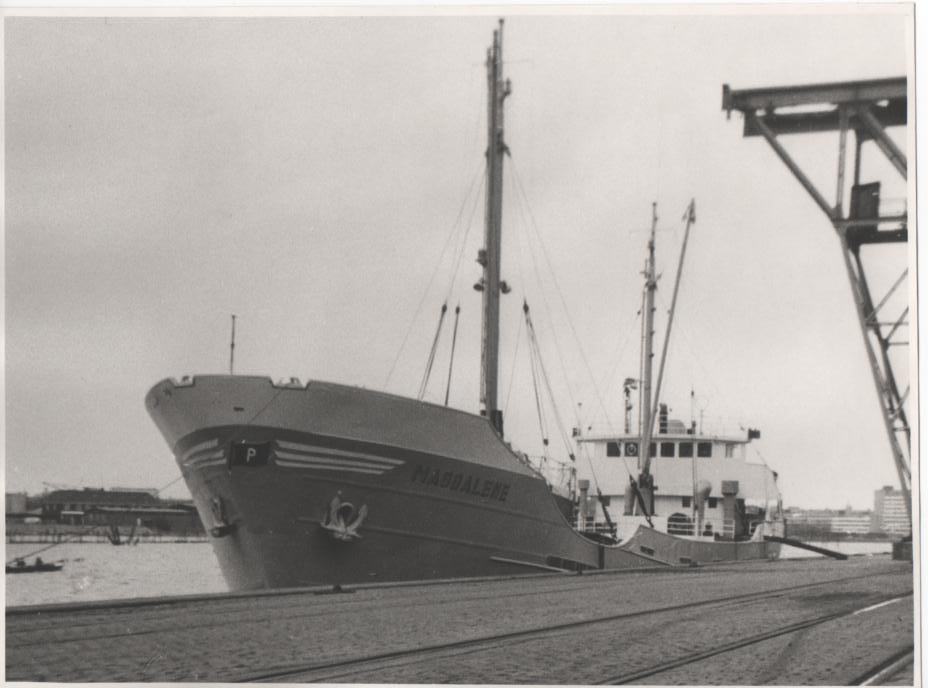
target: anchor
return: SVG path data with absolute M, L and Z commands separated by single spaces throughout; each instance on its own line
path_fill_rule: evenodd
M 220 538 L 231 534 L 237 527 L 237 523 L 231 522 L 228 519 L 226 507 L 223 498 L 221 496 L 211 499 L 210 505 L 213 516 L 216 522 L 215 526 L 209 529 L 209 534 L 216 538 Z
M 341 541 L 350 541 L 361 537 L 358 531 L 368 512 L 367 506 L 363 505 L 356 511 L 354 506 L 349 502 L 341 502 L 340 491 L 330 502 L 325 518 L 320 525 L 331 534 L 334 539 Z

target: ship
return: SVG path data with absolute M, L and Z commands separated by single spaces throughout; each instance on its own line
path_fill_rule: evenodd
M 705 517 L 687 531 L 680 518 L 662 517 L 653 473 L 644 462 L 611 503 L 628 496 L 621 517 L 611 518 L 607 496 L 599 488 L 594 499 L 582 474 L 565 494 L 504 438 L 502 412 L 498 402 L 500 295 L 509 289 L 500 276 L 503 161 L 508 152 L 503 134 L 503 104 L 512 89 L 503 76 L 501 21 L 487 55 L 488 93 L 485 242 L 477 257 L 483 271 L 479 287 L 483 301 L 481 410 L 479 414 L 385 392 L 329 382 L 241 375 L 199 375 L 161 380 L 146 393 L 146 407 L 174 455 L 196 505 L 229 588 L 234 590 L 498 576 L 551 572 L 661 568 L 714 562 L 777 557 L 780 545 L 765 538 L 778 523 L 776 510 L 757 511 L 753 522 L 735 519 L 736 508 L 751 485 L 745 479 L 706 472 L 708 463 L 746 464 L 743 456 L 731 463 L 727 452 L 734 440 L 675 431 L 650 437 L 651 416 L 646 413 L 639 435 L 611 433 L 578 437 L 578 447 L 589 452 L 605 479 L 615 446 L 627 455 L 635 444 L 647 458 L 652 445 L 662 456 L 667 442 L 717 447 L 719 454 L 697 458 L 704 476 L 692 492 L 696 521 L 712 499 L 721 498 L 725 512 L 742 525 L 725 530 L 726 518 Z M 708 534 L 703 525 L 717 521 L 719 526 Z

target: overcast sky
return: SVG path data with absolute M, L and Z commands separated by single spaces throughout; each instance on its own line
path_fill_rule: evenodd
M 163 377 L 228 372 L 230 313 L 238 314 L 235 372 L 333 381 L 416 395 L 444 298 L 462 308 L 450 403 L 478 410 L 480 274 L 474 259 L 483 238 L 481 172 L 485 145 L 485 57 L 497 16 L 482 16 L 326 18 L 7 18 L 5 24 L 6 198 L 6 490 L 39 492 L 44 485 L 163 487 L 180 473 L 144 407 L 145 392 Z M 506 17 L 504 69 L 514 86 L 507 108 L 503 274 L 514 290 L 504 298 L 501 387 L 508 439 L 531 454 L 542 451 L 520 305 L 527 297 L 565 425 L 622 425 L 621 381 L 638 375 L 641 275 L 652 201 L 658 202 L 659 312 L 667 312 L 682 234 L 681 214 L 692 197 L 697 208 L 662 395 L 677 417 L 689 422 L 691 389 L 707 422 L 763 430 L 757 449 L 777 472 L 787 505 L 870 508 L 874 489 L 897 482 L 837 240 L 829 222 L 763 140 L 743 137 L 741 115 L 721 112 L 722 83 L 741 88 L 900 76 L 908 63 L 905 7 L 882 5 L 868 10 L 762 14 L 686 13 Z M 834 198 L 837 137 L 820 135 L 785 141 L 828 198 Z M 906 264 L 904 247 L 883 247 L 868 255 L 874 294 L 882 295 Z M 875 150 L 865 149 L 863 180 L 883 180 L 883 196 L 904 204 L 905 189 Z M 427 398 L 441 403 L 447 373 L 451 322 L 446 322 Z M 905 290 L 886 307 L 893 320 L 905 305 Z M 904 351 L 895 359 L 902 386 L 908 385 Z M 551 454 L 563 458 L 563 445 L 551 429 Z M 182 481 L 165 494 L 186 496 Z

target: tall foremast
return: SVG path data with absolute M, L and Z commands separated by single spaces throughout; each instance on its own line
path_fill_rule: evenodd
M 507 149 L 504 138 L 504 100 L 511 90 L 509 81 L 502 78 L 502 35 L 503 21 L 500 19 L 499 27 L 494 33 L 493 44 L 487 55 L 488 87 L 488 116 L 487 187 L 485 217 L 485 246 L 479 255 L 478 261 L 483 267 L 483 277 L 479 286 L 483 293 L 483 328 L 481 393 L 482 413 L 488 417 L 498 433 L 502 435 L 502 412 L 498 404 L 499 347 L 500 325 L 500 294 L 508 292 L 508 286 L 500 279 L 501 251 L 502 181 L 503 159 Z

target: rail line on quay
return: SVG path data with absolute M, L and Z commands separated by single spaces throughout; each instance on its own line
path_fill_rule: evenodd
M 601 685 L 619 685 L 636 683 L 645 678 L 650 678 L 669 671 L 713 657 L 816 626 L 832 621 L 855 615 L 877 605 L 868 605 L 863 607 L 827 614 L 749 637 L 706 651 L 674 659 L 654 666 L 644 670 L 611 676 L 597 683 Z M 898 669 L 897 663 L 913 652 L 912 646 L 908 646 L 887 660 L 883 660 L 875 667 L 864 673 L 859 679 L 852 681 L 850 685 L 871 685 L 866 682 L 881 675 L 888 676 L 885 672 L 888 668 Z M 911 592 L 903 596 L 896 595 L 882 602 L 893 602 L 911 596 Z
M 863 686 L 874 685 L 881 685 L 882 681 L 890 679 L 901 671 L 909 664 L 914 662 L 914 645 L 905 648 L 894 654 L 851 681 L 851 685 L 859 685 Z
M 59 611 L 84 613 L 97 611 L 107 616 L 111 609 L 164 606 L 165 621 L 170 621 L 171 606 L 240 598 L 247 602 L 255 595 L 272 599 L 288 599 L 300 594 L 310 595 L 333 594 L 333 605 L 316 606 L 307 610 L 295 610 L 293 606 L 269 610 L 269 617 L 275 620 L 325 618 L 335 606 L 343 610 L 345 602 L 344 594 L 369 589 L 364 586 L 346 586 L 339 594 L 334 594 L 331 588 L 281 591 L 279 597 L 272 591 L 258 591 L 254 593 L 234 593 L 227 596 L 220 594 L 167 598 L 160 601 L 146 598 L 73 605 L 46 605 L 8 609 L 7 616 L 35 616 L 43 618 L 44 622 L 32 625 L 29 630 L 34 631 L 58 627 L 59 622 L 50 613 Z M 762 596 L 774 596 L 806 587 L 834 584 L 894 574 L 887 572 L 841 577 L 768 591 L 709 599 L 666 608 L 680 609 L 709 604 L 719 604 Z M 556 594 L 560 592 L 575 592 L 597 588 L 596 584 L 585 585 L 558 585 L 535 590 L 506 593 L 507 598 Z M 481 593 L 473 595 L 460 594 L 446 600 L 421 602 L 405 600 L 395 601 L 386 606 L 398 608 L 425 607 L 483 598 Z M 185 629 L 208 628 L 227 623 L 227 619 L 237 616 L 242 610 L 234 607 L 209 612 L 210 620 L 186 625 Z M 119 624 L 112 633 L 94 633 L 94 639 L 120 638 L 161 633 L 162 629 L 156 627 L 127 631 L 123 625 Z M 22 647 L 41 644 L 46 641 L 11 641 L 17 634 L 7 625 L 7 644 Z M 73 629 L 85 627 L 99 629 L 102 622 L 95 616 L 82 623 L 71 620 L 68 625 Z M 73 641 L 85 641 L 85 636 L 74 636 Z M 633 616 L 643 612 L 625 612 Z M 575 583 L 576 577 L 571 575 L 570 580 Z M 69 642 L 67 638 L 56 642 Z M 679 574 L 687 575 L 682 569 Z M 552 582 L 559 578 L 552 576 Z M 607 620 L 613 617 L 602 617 Z
M 502 644 L 515 644 L 588 626 L 706 607 L 721 608 L 741 605 L 784 596 L 799 591 L 834 585 L 838 583 L 895 574 L 879 573 L 844 577 L 750 593 L 713 598 L 680 604 L 651 608 L 547 625 L 409 649 L 403 649 L 320 663 L 310 663 L 240 676 L 235 682 L 273 682 L 291 679 L 309 682 L 331 681 L 374 671 L 427 662 L 447 656 L 476 653 L 497 648 Z M 854 614 L 876 605 L 871 598 L 866 605 L 823 615 L 741 640 L 707 652 L 692 655 L 638 672 L 606 678 L 597 683 L 608 684 L 626 683 L 717 655 Z M 897 592 L 891 596 L 878 598 L 877 605 L 912 595 L 909 591 L 901 595 Z

